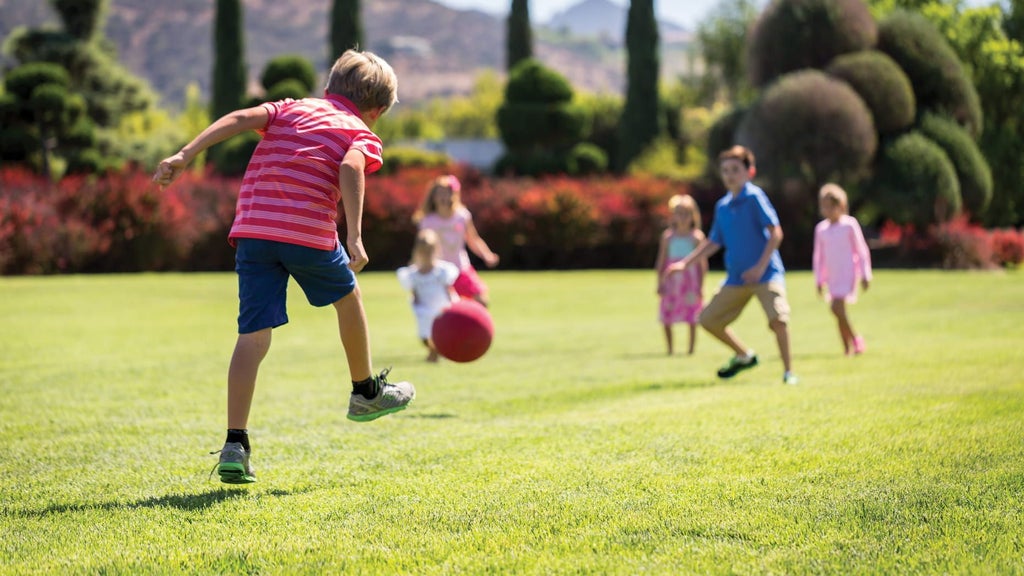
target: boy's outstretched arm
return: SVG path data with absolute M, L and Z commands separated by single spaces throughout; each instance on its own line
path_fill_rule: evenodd
M 269 117 L 267 110 L 260 106 L 233 111 L 220 118 L 209 126 L 176 154 L 161 161 L 157 168 L 152 180 L 161 186 L 169 185 L 182 173 L 187 166 L 199 153 L 208 148 L 231 137 L 249 130 L 259 130 L 265 127 Z
M 362 152 L 353 148 L 348 150 L 340 165 L 339 174 L 339 184 L 342 205 L 346 221 L 347 236 L 346 241 L 346 246 L 350 259 L 349 267 L 355 272 L 359 272 L 368 262 L 368 257 L 362 243 L 361 232 L 362 218 L 365 189 L 365 173 L 366 159 Z

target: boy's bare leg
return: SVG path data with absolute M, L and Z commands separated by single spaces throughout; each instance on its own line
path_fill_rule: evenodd
M 268 352 L 271 342 L 272 328 L 267 328 L 256 332 L 239 335 L 236 344 L 229 367 L 227 411 L 228 428 L 242 430 L 246 429 L 254 392 L 258 370 L 260 364 Z
M 340 336 L 347 360 L 352 382 L 360 382 L 372 376 L 372 364 L 370 354 L 369 332 L 365 311 L 362 304 L 358 285 L 354 291 L 334 303 L 337 314 Z
M 733 350 L 737 356 L 742 356 L 746 354 L 748 349 L 735 335 L 729 327 L 720 328 L 703 325 L 710 334 Z
M 787 373 L 791 371 L 790 343 L 787 323 L 776 320 L 771 322 L 771 327 L 776 336 L 781 359 L 784 365 L 784 369 Z

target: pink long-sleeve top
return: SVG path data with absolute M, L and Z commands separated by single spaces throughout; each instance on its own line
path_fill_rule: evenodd
M 872 280 L 870 252 L 858 222 L 853 216 L 843 215 L 835 222 L 825 219 L 816 225 L 814 237 L 813 266 L 816 283 L 828 287 L 829 295 L 833 298 L 845 298 L 855 295 L 858 279 Z

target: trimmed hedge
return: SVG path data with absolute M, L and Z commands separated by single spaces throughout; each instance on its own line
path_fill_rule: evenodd
M 916 113 L 916 105 L 913 87 L 908 77 L 894 60 L 882 52 L 870 50 L 840 56 L 833 60 L 826 69 L 827 73 L 846 82 L 858 93 L 868 106 L 873 116 L 876 128 L 881 135 L 889 134 L 908 128 L 913 124 Z
M 980 149 L 966 130 L 952 120 L 932 114 L 926 114 L 919 123 L 919 131 L 942 148 L 952 163 L 957 175 L 964 209 L 972 216 L 979 216 L 985 212 L 992 198 L 994 185 L 991 170 Z
M 885 145 L 880 152 L 878 164 L 871 189 L 872 199 L 887 218 L 898 224 L 913 224 L 922 229 L 933 223 L 947 221 L 959 211 L 961 204 L 959 184 L 956 173 L 951 161 L 940 146 L 919 132 L 910 132 Z

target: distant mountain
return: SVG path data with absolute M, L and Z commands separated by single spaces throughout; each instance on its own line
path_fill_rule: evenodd
M 605 39 L 617 45 L 623 44 L 628 14 L 628 7 L 606 0 L 583 0 L 554 15 L 543 26 L 558 31 L 564 31 L 579 36 L 591 36 Z M 691 36 L 684 27 L 662 20 L 659 23 L 659 33 L 663 42 L 667 43 L 688 42 Z
M 363 2 L 366 48 L 386 57 L 399 74 L 399 94 L 403 104 L 414 104 L 430 97 L 467 93 L 482 69 L 504 70 L 505 20 L 476 10 L 453 10 L 431 0 L 375 0 Z M 197 82 L 204 98 L 208 98 L 212 64 L 212 23 L 215 3 L 208 0 L 176 0 L 168 3 L 149 0 L 110 0 L 104 32 L 118 51 L 120 61 L 135 74 L 147 79 L 168 106 L 181 105 L 187 84 Z M 310 59 L 318 70 L 325 71 L 328 66 L 327 22 L 330 0 L 307 0 L 286 3 L 279 0 L 244 0 L 246 54 L 251 91 L 258 91 L 258 77 L 268 59 L 285 53 L 300 54 Z M 558 34 L 536 35 L 534 54 L 570 80 L 576 90 L 623 93 L 625 56 L 620 46 L 600 46 Z M 0 35 L 4 38 L 17 26 L 57 25 L 58 18 L 43 0 L 0 0 Z M 664 75 L 677 75 L 689 65 L 683 50 L 663 54 Z M 607 0 L 584 0 L 583 5 L 596 2 L 590 10 L 584 6 L 575 14 L 591 22 L 614 17 L 602 6 Z M 617 7 L 624 31 L 624 9 Z M 592 9 L 600 15 L 587 16 Z

